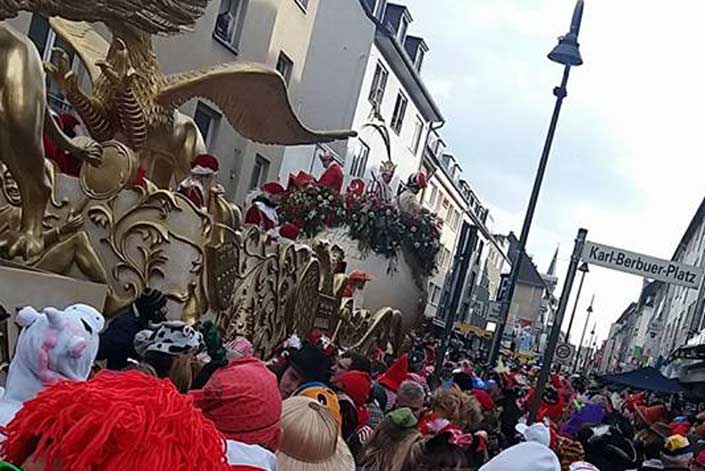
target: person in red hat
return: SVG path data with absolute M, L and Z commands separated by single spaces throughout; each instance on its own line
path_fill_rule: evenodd
M 35 399 L 28 401 L 3 431 L 6 438 L 0 446 L 0 459 L 29 471 L 74 471 L 179 470 L 194 469 L 213 471 L 227 471 L 233 469 L 227 466 L 225 440 L 214 424 L 195 407 L 191 399 L 179 393 L 168 380 L 161 380 L 136 371 L 120 373 L 103 371 L 91 380 L 84 382 L 59 382 L 40 393 Z
M 396 395 L 401 383 L 407 379 L 408 375 L 408 354 L 404 354 L 394 362 L 378 380 L 378 384 L 383 387 L 387 397 L 386 411 L 393 409 L 396 401 Z
M 255 225 L 266 231 L 271 230 L 280 225 L 276 209 L 282 197 L 285 193 L 283 186 L 277 182 L 269 182 L 262 185 L 260 189 L 260 193 L 255 196 L 245 216 L 245 223 Z
M 219 164 L 217 158 L 209 154 L 200 154 L 192 161 L 190 175 L 177 186 L 177 191 L 185 196 L 197 207 L 203 209 L 207 208 L 208 201 L 207 196 L 210 189 L 215 183 L 215 178 L 219 170 Z
M 343 171 L 341 167 L 336 161 L 332 153 L 327 152 L 321 154 L 319 158 L 325 169 L 324 173 L 321 176 L 318 181 L 319 185 L 329 187 L 339 194 L 342 189 L 344 178 Z
M 226 366 L 215 372 L 203 389 L 189 393 L 196 407 L 201 410 L 207 419 L 211 420 L 226 439 L 228 463 L 236 469 L 270 471 L 276 469 L 276 458 L 274 454 L 278 450 L 281 437 L 280 419 L 282 407 L 276 376 L 268 370 L 264 363 L 252 356 L 233 360 Z
M 45 153 L 45 157 L 55 163 L 61 173 L 71 176 L 78 177 L 80 173 L 82 161 L 70 154 L 59 149 L 49 136 L 45 134 L 43 138 Z M 63 114 L 53 116 L 64 132 L 68 137 L 73 138 L 77 136 L 76 128 L 81 124 L 76 117 L 69 113 L 61 113 Z
M 397 203 L 400 210 L 409 214 L 415 215 L 421 213 L 421 206 L 418 201 L 418 193 L 427 186 L 427 180 L 424 172 L 418 172 L 411 175 L 408 180 L 404 190 L 399 195 L 397 199 Z
M 651 407 L 643 406 L 635 406 L 636 417 L 635 424 L 637 429 L 647 428 L 652 425 L 658 422 L 664 422 L 667 411 L 666 406 L 662 405 L 656 405 Z

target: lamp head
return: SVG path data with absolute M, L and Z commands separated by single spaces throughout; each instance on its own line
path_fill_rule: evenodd
M 555 62 L 568 66 L 578 66 L 584 64 L 580 53 L 578 40 L 584 7 L 584 0 L 578 0 L 573 15 L 570 32 L 564 36 L 560 36 L 558 45 L 548 54 L 549 59 Z

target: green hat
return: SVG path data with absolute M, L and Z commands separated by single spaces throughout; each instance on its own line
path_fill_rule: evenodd
M 0 471 L 22 471 L 22 469 L 8 463 L 1 461 L 0 462 Z
M 396 430 L 393 434 L 397 438 L 402 438 L 406 436 L 410 433 L 416 430 L 416 428 L 418 421 L 410 408 L 400 408 L 391 412 L 386 416 L 386 420 L 390 421 L 394 425 Z

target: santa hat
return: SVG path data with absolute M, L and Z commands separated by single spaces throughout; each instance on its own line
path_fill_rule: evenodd
M 191 164 L 191 173 L 198 175 L 211 175 L 216 174 L 219 170 L 219 164 L 217 158 L 210 154 L 201 154 L 194 158 Z
M 279 231 L 280 235 L 284 238 L 289 239 L 294 241 L 297 240 L 300 234 L 300 228 L 294 224 L 290 223 L 286 223 L 281 226 Z
M 379 379 L 378 383 L 391 391 L 396 392 L 403 381 L 407 380 L 408 372 L 408 355 L 404 354 L 392 364 L 386 372 Z
M 276 182 L 267 182 L 260 187 L 261 191 L 268 194 L 273 195 L 280 195 L 285 193 L 285 189 L 280 183 Z

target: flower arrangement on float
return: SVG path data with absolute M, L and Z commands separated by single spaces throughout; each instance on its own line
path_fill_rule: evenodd
M 410 214 L 400 211 L 395 204 L 378 199 L 374 194 L 361 192 L 355 193 L 349 192 L 343 196 L 326 186 L 320 185 L 313 181 L 304 186 L 289 186 L 278 208 L 280 222 L 296 224 L 308 237 L 313 237 L 327 228 L 346 226 L 350 237 L 357 242 L 361 254 L 366 255 L 371 252 L 389 258 L 389 272 L 394 272 L 397 268 L 400 251 L 404 249 L 406 255 L 413 257 L 423 275 L 432 275 L 436 269 L 436 257 L 440 249 L 440 234 L 441 222 L 435 215 L 424 209 L 419 214 Z

